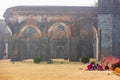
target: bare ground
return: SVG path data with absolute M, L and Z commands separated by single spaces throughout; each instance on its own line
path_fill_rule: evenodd
M 35 64 L 31 61 L 16 62 L 13 64 L 8 60 L 0 60 L 0 80 L 120 80 L 120 77 L 114 74 L 113 71 L 86 71 L 85 69 L 87 64 L 80 64 L 76 63 L 66 64 L 62 63 L 64 64 L 57 63 L 53 64 L 39 63 L 41 64 Z

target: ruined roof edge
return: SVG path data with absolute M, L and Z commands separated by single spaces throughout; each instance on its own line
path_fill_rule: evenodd
M 90 10 L 94 11 L 93 10 L 97 11 L 97 7 L 81 6 L 13 6 L 15 7 L 11 7 L 7 9 L 6 10 L 3 16 L 4 17 L 6 17 L 6 14 L 8 16 L 12 15 L 12 12 L 17 11 L 32 11 L 30 10 L 39 11 L 54 11 L 52 12 L 57 11 L 67 11 L 65 12 L 70 11 L 77 11 L 78 12 L 82 10 L 85 11 L 92 11 Z M 8 13 L 9 13 L 9 14 L 8 15 Z

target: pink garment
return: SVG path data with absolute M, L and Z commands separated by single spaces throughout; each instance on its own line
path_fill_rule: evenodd
M 100 61 L 103 66 L 109 65 L 107 66 L 111 68 L 113 63 L 114 64 L 120 62 L 120 59 L 113 56 L 108 56 L 106 57 L 102 57 Z

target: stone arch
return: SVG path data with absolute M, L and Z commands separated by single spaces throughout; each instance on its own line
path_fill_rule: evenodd
M 61 22 L 56 22 L 58 23 L 54 23 L 48 30 L 48 37 L 51 38 L 52 38 L 53 35 L 56 37 L 57 38 L 61 36 L 55 36 L 56 35 L 62 34 L 62 37 L 65 33 L 67 35 L 65 36 L 68 40 L 71 36 L 71 32 L 70 29 L 65 23 Z M 54 33 L 58 33 L 57 34 L 52 34 Z M 62 32 L 63 30 L 63 33 L 60 33 Z M 60 30 L 61 32 L 59 32 Z
M 10 47 L 10 43 L 12 36 L 12 32 L 9 26 L 7 26 L 7 24 L 3 21 L 5 20 L 0 20 L 0 25 L 1 23 L 0 28 L 0 59 L 1 59 L 5 58 L 3 59 L 8 58 L 10 57 L 8 50 L 9 52 Z M 6 56 L 5 54 L 3 58 L 3 53 L 6 53 Z
M 50 54 L 51 52 L 51 57 L 54 58 L 68 58 L 69 48 L 69 44 L 70 44 L 69 40 L 71 36 L 71 32 L 70 29 L 65 23 L 61 22 L 57 22 L 53 24 L 48 30 L 48 35 L 50 43 L 50 52 L 51 50 Z
M 98 38 L 97 29 L 95 28 L 96 27 L 90 24 L 86 24 L 88 25 L 82 25 L 84 26 L 80 27 L 80 43 L 79 47 L 81 55 L 80 53 L 79 56 L 87 56 L 93 58 L 99 58 L 97 57 L 98 55 L 98 44 L 97 46 L 98 42 L 97 36 Z
M 29 34 L 33 36 L 30 37 L 35 38 L 40 38 L 41 37 L 41 33 L 40 29 L 36 26 L 32 25 L 25 25 L 27 26 L 23 26 L 19 33 L 19 37 L 24 37 L 24 33 L 25 31 L 27 35 L 28 34 L 31 33 Z M 25 30 L 29 29 L 28 30 L 28 31 Z
M 40 28 L 34 25 L 30 24 L 28 26 L 28 24 L 24 26 L 22 26 L 21 30 L 20 30 L 18 35 L 20 39 L 20 50 L 21 54 L 19 55 L 21 55 L 21 59 L 29 59 L 30 57 L 30 59 L 35 57 L 36 56 L 40 55 L 41 53 L 40 54 L 41 49 L 40 48 L 41 42 L 40 37 L 41 39 L 41 30 L 39 29 Z

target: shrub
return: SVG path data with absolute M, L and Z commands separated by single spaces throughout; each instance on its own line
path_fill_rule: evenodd
M 37 56 L 36 57 L 35 56 L 33 60 L 34 62 L 35 63 L 40 63 L 41 62 L 41 58 Z
M 83 63 L 87 63 L 91 60 L 88 59 L 90 58 L 86 56 L 82 56 L 81 58 L 81 62 Z

